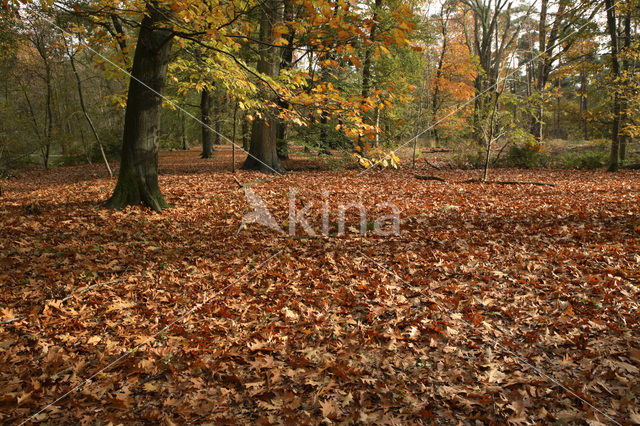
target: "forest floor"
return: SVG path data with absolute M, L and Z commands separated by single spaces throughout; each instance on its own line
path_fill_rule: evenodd
M 261 197 L 278 224 L 288 231 L 290 193 L 296 191 L 295 211 L 304 209 L 318 237 L 309 239 L 298 224 L 296 239 L 255 223 L 240 228 L 244 214 L 252 210 L 230 171 L 230 151 L 221 149 L 213 160 L 201 160 L 196 150 L 160 154 L 161 188 L 173 207 L 158 215 L 137 206 L 116 212 L 99 207 L 115 186 L 100 164 L 26 172 L 12 180 L 1 180 L 0 220 L 0 421 L 5 424 L 27 421 L 53 423 L 312 423 L 442 424 L 467 423 L 640 423 L 640 171 L 596 172 L 503 169 L 491 172 L 494 180 L 551 182 L 556 186 L 479 184 L 463 182 L 480 176 L 478 171 L 419 171 L 444 177 L 447 182 L 418 180 L 413 170 L 300 170 L 267 180 L 257 172 L 238 171 L 235 178 Z M 339 204 L 360 203 L 367 209 L 367 224 L 392 211 L 383 202 L 395 204 L 402 218 L 398 236 L 360 235 L 354 208 L 349 211 L 345 235 L 335 236 Z M 323 202 L 329 206 L 329 236 L 321 236 Z M 297 170 L 314 166 L 311 160 L 294 159 L 286 165 Z

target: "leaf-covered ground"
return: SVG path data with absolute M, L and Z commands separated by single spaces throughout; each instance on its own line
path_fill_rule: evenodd
M 218 152 L 215 160 L 198 160 L 196 150 L 161 154 L 161 187 L 174 208 L 157 215 L 136 207 L 115 213 L 99 207 L 115 185 L 99 165 L 59 168 L 47 173 L 34 171 L 0 183 L 4 191 L 0 199 L 0 420 L 4 423 L 37 422 L 60 423 L 303 423 L 452 424 L 614 423 L 640 423 L 640 173 L 502 170 L 494 172 L 494 179 L 555 182 L 557 186 L 491 185 L 460 182 L 478 176 L 478 171 L 448 171 L 439 173 L 447 182 L 417 180 L 412 171 L 296 171 L 250 187 L 263 198 L 280 224 L 288 230 L 289 191 L 296 188 L 299 210 L 308 205 L 310 225 L 320 234 L 322 200 L 330 204 L 331 233 L 335 233 L 338 204 L 362 202 L 371 220 L 390 212 L 375 204 L 392 201 L 402 213 L 399 237 L 359 236 L 354 209 L 344 237 L 283 238 L 269 228 L 253 224 L 237 232 L 244 214 L 251 210 L 229 171 L 229 152 Z M 236 176 L 243 183 L 264 179 L 263 174 L 241 171 Z M 288 167 L 304 167 L 303 160 L 293 160 Z

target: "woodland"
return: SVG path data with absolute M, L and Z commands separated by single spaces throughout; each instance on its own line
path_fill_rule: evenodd
M 0 0 L 0 421 L 4 424 L 618 424 L 640 424 L 640 36 L 639 0 Z

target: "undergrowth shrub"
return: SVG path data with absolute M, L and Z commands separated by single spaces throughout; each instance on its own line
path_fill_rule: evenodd
M 561 168 L 578 169 L 584 169 L 591 170 L 603 167 L 607 164 L 608 156 L 606 152 L 596 151 L 583 151 L 585 152 L 573 153 L 567 153 L 563 154 L 559 157 L 557 166 Z
M 549 159 L 542 146 L 527 144 L 522 146 L 514 145 L 510 147 L 504 160 L 504 162 L 507 166 L 525 168 L 529 168 L 542 167 L 548 164 Z

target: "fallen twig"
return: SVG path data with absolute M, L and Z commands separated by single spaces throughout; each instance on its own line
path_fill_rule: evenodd
M 15 317 L 8 320 L 1 321 L 0 324 L 1 325 L 8 324 L 19 320 L 25 317 L 21 316 L 18 316 L 20 317 Z
M 438 153 L 445 153 L 454 151 L 452 149 L 444 148 L 435 148 L 427 151 L 421 151 L 421 154 Z
M 238 189 L 241 189 L 243 187 L 241 183 L 237 178 L 236 176 L 232 176 L 234 180 L 237 184 L 238 185 Z
M 426 159 L 425 160 L 426 164 L 433 168 L 437 170 L 442 170 L 442 168 L 435 165 L 430 162 Z

